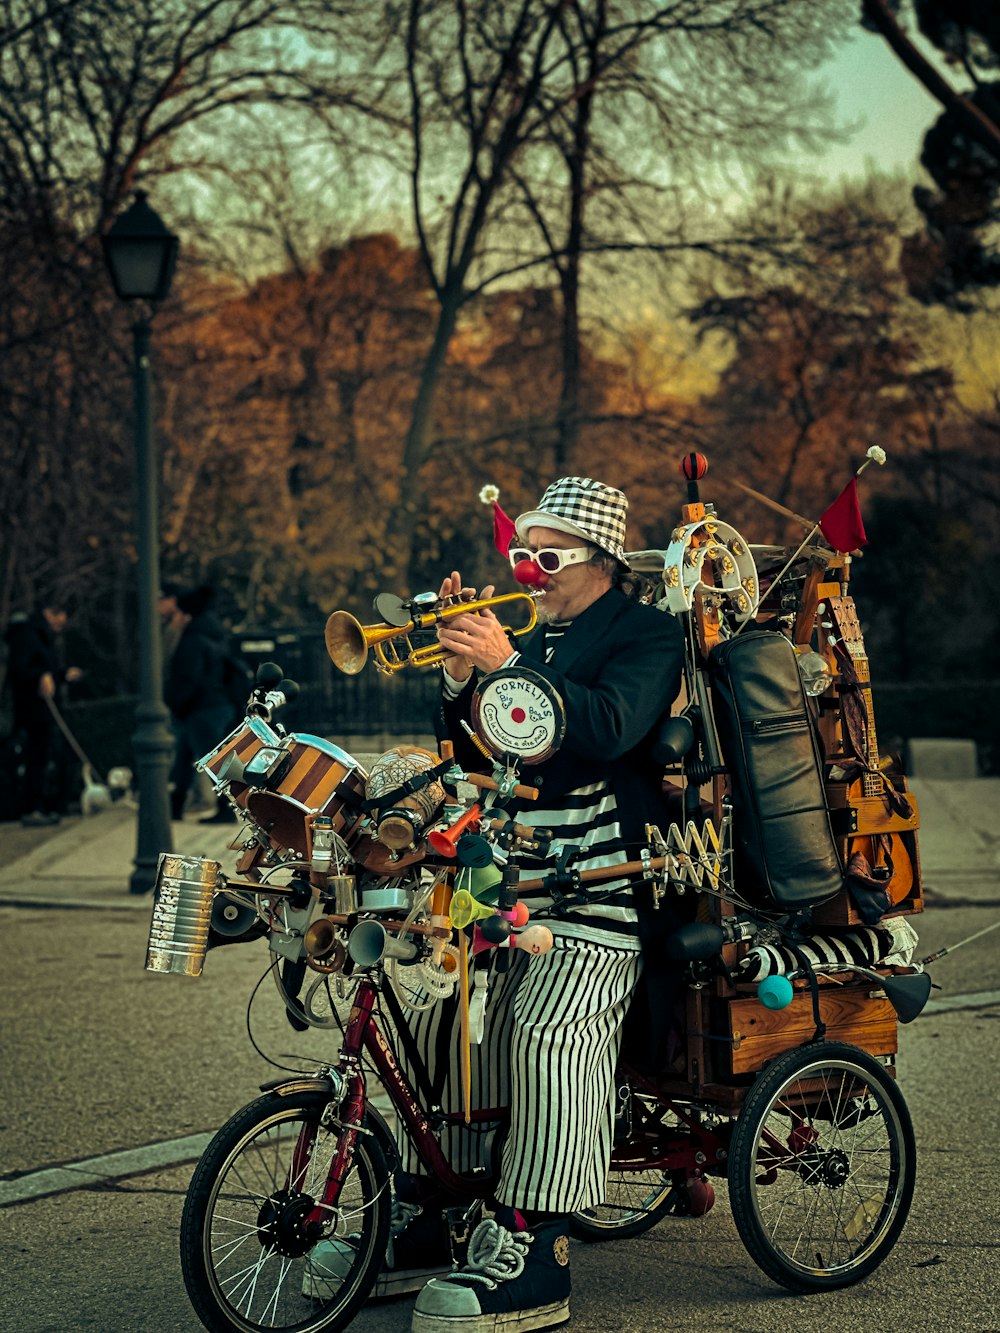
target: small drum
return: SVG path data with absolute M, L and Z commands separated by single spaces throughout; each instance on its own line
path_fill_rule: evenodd
M 281 747 L 282 740 L 262 718 L 250 717 L 243 722 L 213 750 L 197 762 L 196 769 L 207 772 L 216 789 L 230 784 L 249 785 L 253 781 L 242 773 L 248 763 L 262 750 Z
M 368 800 L 375 808 L 375 837 L 394 852 L 416 846 L 428 825 L 432 823 L 445 800 L 445 792 L 439 780 L 432 781 L 412 792 L 399 795 L 399 790 L 406 782 L 439 763 L 437 756 L 419 747 L 404 745 L 388 751 L 379 757 L 372 766 L 366 788 Z
M 547 680 L 531 669 L 519 665 L 500 669 L 481 678 L 473 693 L 470 707 L 471 721 L 476 734 L 491 754 L 497 758 L 514 758 L 523 764 L 538 764 L 551 757 L 561 745 L 566 731 L 565 707 L 561 696 Z
M 246 795 L 245 806 L 252 820 L 267 836 L 272 846 L 280 850 L 292 850 L 305 860 L 308 855 L 305 815 L 322 814 L 331 818 L 334 831 L 349 845 L 359 835 L 363 812 L 347 799 L 344 794 L 356 795 L 359 802 L 364 800 L 367 773 L 351 756 L 331 742 L 313 735 L 290 735 L 279 743 L 289 760 L 274 781 L 268 781 L 266 790 L 253 784 Z

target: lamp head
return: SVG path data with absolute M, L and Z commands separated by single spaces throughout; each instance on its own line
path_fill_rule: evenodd
M 155 302 L 165 299 L 169 291 L 178 252 L 179 242 L 148 203 L 145 191 L 138 190 L 132 205 L 121 215 L 101 238 L 102 249 L 116 294 L 123 300 L 143 299 Z

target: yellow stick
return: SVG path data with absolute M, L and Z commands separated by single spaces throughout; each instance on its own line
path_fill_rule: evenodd
M 471 1122 L 471 1056 L 469 992 L 468 943 L 465 931 L 461 929 L 458 933 L 459 941 L 461 1045 L 460 1052 L 464 1117 L 467 1124 Z

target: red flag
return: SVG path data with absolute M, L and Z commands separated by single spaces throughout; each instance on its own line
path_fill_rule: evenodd
M 485 486 L 480 493 L 480 499 L 485 503 L 493 505 L 493 536 L 495 547 L 502 556 L 506 558 L 511 544 L 516 535 L 515 524 L 503 510 L 498 503 L 499 492 L 495 486 Z
M 516 535 L 515 523 L 501 508 L 499 503 L 494 503 L 494 543 L 499 553 L 506 558 L 510 547 Z
M 855 475 L 819 520 L 819 527 L 825 538 L 838 553 L 848 553 L 867 544 L 867 539 L 857 496 L 857 479 Z

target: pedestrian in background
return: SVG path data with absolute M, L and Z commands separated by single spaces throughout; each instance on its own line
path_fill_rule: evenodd
M 181 586 L 165 581 L 160 588 L 158 606 L 161 623 L 161 655 L 164 680 L 167 679 L 171 660 L 180 640 L 181 634 L 190 617 L 180 610 L 178 599 L 182 592 Z
M 187 618 L 168 666 L 165 701 L 172 714 L 177 742 L 172 770 L 171 817 L 178 821 L 182 819 L 187 796 L 195 777 L 194 763 L 219 743 L 232 728 L 234 715 L 231 680 L 233 659 L 228 632 L 214 611 L 215 591 L 210 585 L 201 585 L 176 597 L 178 611 Z M 220 797 L 217 810 L 201 823 L 235 823 L 235 815 L 226 801 Z
M 23 764 L 18 795 L 18 807 L 22 824 L 27 827 L 57 824 L 68 807 L 72 763 L 50 705 L 64 701 L 67 685 L 83 678 L 81 668 L 66 665 L 63 638 L 69 613 L 56 599 L 49 599 L 38 613 L 13 615 L 7 633 L 9 651 L 8 672 L 11 687 L 14 731 Z

